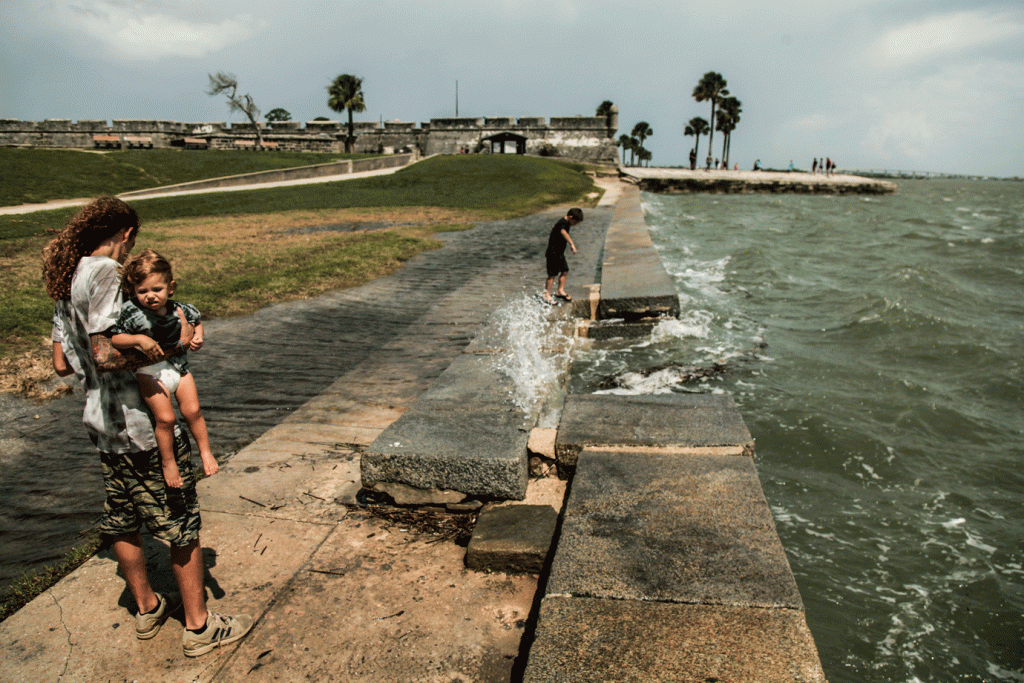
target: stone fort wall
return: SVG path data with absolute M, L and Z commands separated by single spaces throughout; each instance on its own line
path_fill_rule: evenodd
M 520 153 L 554 156 L 599 163 L 615 163 L 617 158 L 615 138 L 618 122 L 617 112 L 607 117 L 502 117 L 472 117 L 432 119 L 419 125 L 400 121 L 354 123 L 355 151 L 362 153 L 393 153 L 415 151 L 422 155 L 466 153 Z M 0 146 L 47 148 L 154 148 L 199 147 L 213 149 L 233 149 L 252 148 L 257 139 L 252 123 L 201 122 L 197 123 L 151 120 L 88 120 L 50 119 L 40 122 L 0 119 Z M 262 138 L 270 149 L 330 153 L 344 152 L 347 126 L 343 121 L 260 122 Z

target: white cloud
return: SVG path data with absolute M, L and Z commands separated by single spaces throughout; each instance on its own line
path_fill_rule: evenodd
M 967 141 L 991 136 L 991 125 L 1018 101 L 1024 91 L 1024 65 L 984 60 L 974 64 L 953 64 L 917 81 L 894 85 L 883 94 L 877 92 L 866 98 L 856 118 L 871 122 L 861 139 L 862 148 L 883 158 L 901 155 L 916 160 L 926 159 L 929 154 L 962 145 Z
M 150 4 L 135 3 L 119 4 L 102 0 L 83 0 L 58 5 L 58 14 L 67 27 L 106 43 L 115 51 L 129 57 L 151 60 L 166 57 L 199 57 L 229 45 L 248 39 L 266 26 L 267 22 L 245 14 L 213 21 L 194 20 L 189 18 L 190 11 L 181 7 L 177 12 L 186 16 L 173 16 Z
M 1009 13 L 989 14 L 978 12 L 960 12 L 938 16 L 934 16 L 890 30 L 875 42 L 870 49 L 869 60 L 875 67 L 895 67 L 910 65 L 1019 37 L 1024 31 L 1024 24 L 1019 17 Z

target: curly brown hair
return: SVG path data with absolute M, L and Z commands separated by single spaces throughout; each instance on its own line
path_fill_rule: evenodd
M 89 255 L 105 242 L 125 229 L 134 230 L 137 235 L 140 225 L 140 220 L 135 210 L 120 199 L 105 195 L 94 200 L 77 212 L 43 250 L 43 275 L 47 293 L 55 300 L 70 300 L 71 280 L 82 257 Z
M 168 283 L 173 281 L 173 271 L 169 261 L 152 249 L 146 248 L 139 255 L 133 258 L 125 265 L 122 278 L 122 288 L 127 295 L 134 296 L 134 288 L 143 283 L 150 275 L 157 274 L 163 275 Z

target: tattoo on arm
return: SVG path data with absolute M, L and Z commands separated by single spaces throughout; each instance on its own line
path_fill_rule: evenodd
M 121 351 L 113 346 L 109 337 L 102 334 L 95 334 L 90 336 L 93 356 L 98 371 L 102 373 L 124 370 L 135 370 L 151 363 L 143 354 L 133 349 Z

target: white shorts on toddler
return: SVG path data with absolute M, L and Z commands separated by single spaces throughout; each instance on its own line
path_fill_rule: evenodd
M 175 394 L 181 379 L 181 375 L 179 371 L 167 361 L 160 361 L 160 362 L 138 369 L 135 373 L 147 375 L 158 381 L 171 395 Z

